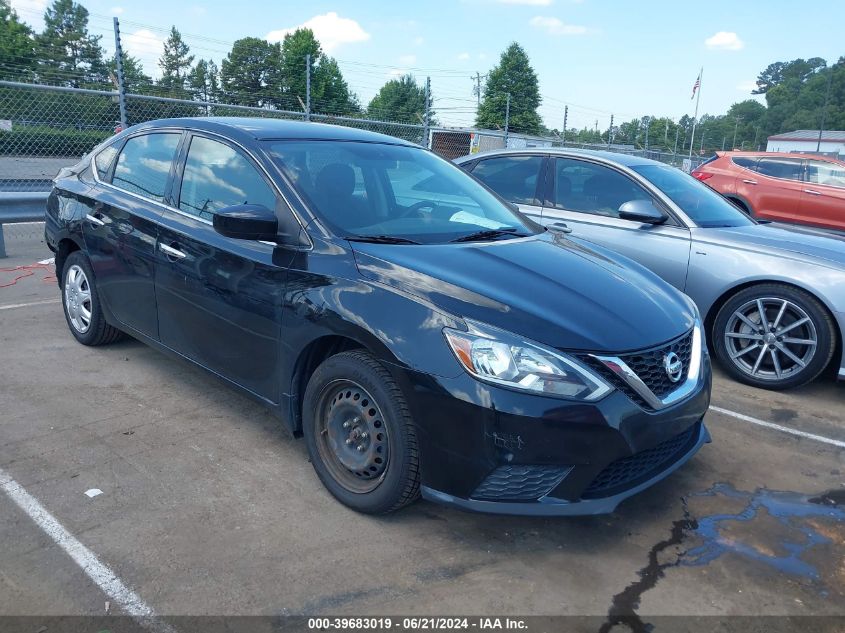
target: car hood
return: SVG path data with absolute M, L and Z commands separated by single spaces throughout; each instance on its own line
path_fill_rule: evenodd
M 737 227 L 696 229 L 693 234 L 696 240 L 714 242 L 743 250 L 754 250 L 771 254 L 776 251 L 803 261 L 813 261 L 833 266 L 845 270 L 845 236 L 808 227 L 786 226 L 775 224 L 760 224 Z
M 552 232 L 531 237 L 480 243 L 429 245 L 393 245 L 362 243 L 352 243 L 358 269 L 363 276 L 425 299 L 450 314 L 483 322 L 559 349 L 618 353 L 654 346 L 687 332 L 694 322 L 694 309 L 689 299 L 638 264 L 599 248 L 590 247 Z

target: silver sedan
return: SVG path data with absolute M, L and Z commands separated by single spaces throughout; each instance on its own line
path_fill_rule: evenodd
M 675 168 L 651 160 L 614 153 L 544 148 L 521 150 L 504 150 L 458 158 L 457 163 L 534 219 L 570 233 L 574 237 L 625 255 L 648 268 L 693 298 L 704 317 L 715 356 L 729 373 L 740 381 L 763 388 L 783 389 L 805 384 L 834 364 L 840 379 L 845 379 L 845 353 L 839 352 L 845 329 L 845 237 L 794 227 L 785 228 L 752 220 L 709 188 Z

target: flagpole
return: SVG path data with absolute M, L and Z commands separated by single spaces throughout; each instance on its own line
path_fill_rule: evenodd
M 692 132 L 692 136 L 690 144 L 689 156 L 690 162 L 691 160 L 695 137 L 695 131 L 697 122 L 701 90 L 702 90 L 703 67 L 701 67 L 699 77 L 697 94 L 696 99 L 696 105 L 693 123 Z

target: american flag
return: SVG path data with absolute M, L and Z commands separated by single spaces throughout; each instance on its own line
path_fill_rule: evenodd
M 697 91 L 700 87 L 700 85 L 701 75 L 699 75 L 696 80 L 693 87 L 692 92 L 691 99 L 694 98 Z

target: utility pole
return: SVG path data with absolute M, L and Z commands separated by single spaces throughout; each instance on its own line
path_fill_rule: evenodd
M 123 69 L 123 56 L 120 35 L 119 22 L 117 17 L 113 17 L 115 45 L 115 51 L 119 108 L 120 114 L 120 121 L 121 129 L 128 127 L 127 122 L 125 88 Z
M 666 121 L 664 135 L 664 147 L 668 145 L 668 134 L 669 120 L 667 117 Z
M 645 127 L 645 135 L 644 146 L 646 152 L 649 148 L 649 134 L 650 122 L 650 117 L 644 117 Z
M 726 137 L 723 136 L 722 151 L 726 150 L 725 149 L 726 141 Z
M 306 65 L 306 87 L 305 120 L 310 122 L 311 104 L 311 57 L 310 53 L 305 55 Z
M 565 138 L 567 129 L 568 117 L 568 106 L 569 105 L 565 106 L 564 118 L 562 134 L 561 135 L 562 143 L 565 143 Z
M 608 141 L 607 145 L 609 149 L 612 142 L 614 116 L 615 115 L 611 114 L 610 122 L 610 126 L 608 132 Z
M 756 152 L 758 146 L 757 144 L 759 131 L 760 127 L 759 125 L 755 127 L 754 147 Z
M 430 77 L 427 77 L 425 87 L 425 103 L 424 116 L 423 139 L 423 146 L 427 148 L 429 147 L 429 139 L 430 135 L 429 131 L 430 123 L 430 105 L 431 101 L 430 96 Z
M 475 76 L 476 77 L 472 77 L 475 83 L 475 85 L 473 89 L 473 93 L 477 96 L 477 106 L 480 107 L 481 89 L 481 79 L 487 77 L 486 73 L 483 77 L 478 71 Z
M 700 154 L 703 154 L 703 147 L 705 138 L 705 134 L 703 133 L 702 133 L 700 149 Z
M 735 119 L 735 128 L 732 146 L 733 150 L 736 146 L 736 140 L 738 128 L 738 123 L 742 120 L 742 116 L 737 116 Z
M 509 92 L 506 97 L 506 106 L 504 132 L 504 140 L 505 148 L 507 148 L 508 141 L 509 125 L 509 120 L 510 104 L 511 96 Z
M 676 136 L 675 140 L 673 153 L 677 155 L 678 142 L 679 138 L 680 126 L 679 124 L 677 127 L 676 125 Z
M 824 129 L 830 94 L 833 75 L 833 67 L 831 67 L 828 72 L 829 75 L 826 93 L 822 114 L 820 127 L 817 144 L 817 148 L 816 152 L 819 154 L 823 131 Z

